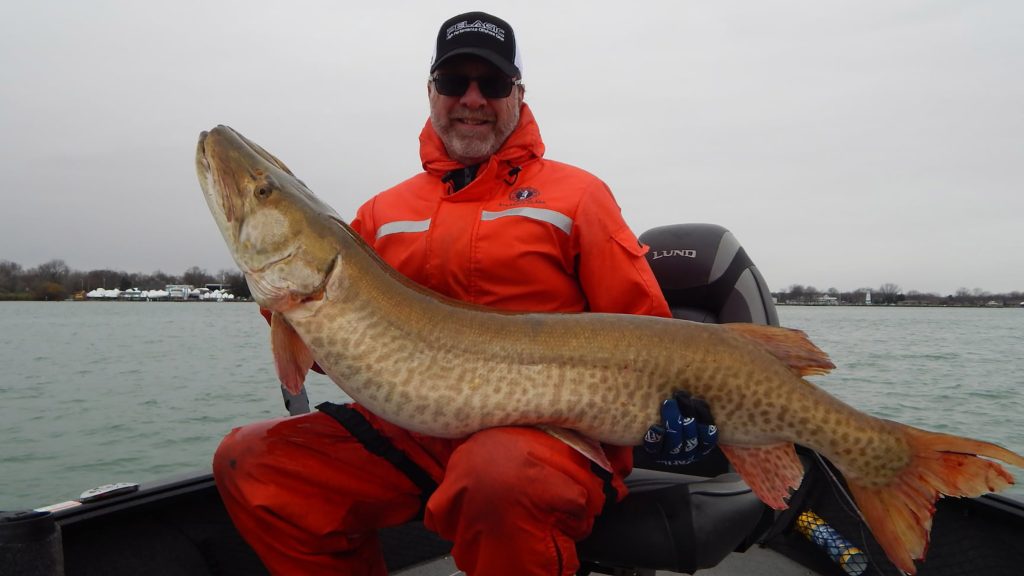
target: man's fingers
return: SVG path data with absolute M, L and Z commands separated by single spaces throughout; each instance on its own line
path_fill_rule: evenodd
M 698 422 L 709 425 L 714 424 L 714 420 L 707 402 L 699 398 L 691 398 L 691 404 L 694 410 L 694 415 Z
M 668 456 L 677 454 L 681 451 L 683 442 L 685 426 L 685 420 L 680 410 L 680 407 L 674 399 L 668 399 L 662 403 L 661 415 L 664 421 L 665 432 L 662 447 L 662 454 Z
M 645 451 L 650 454 L 660 454 L 663 446 L 665 431 L 665 427 L 658 425 L 652 425 L 648 430 L 644 437 L 643 444 Z

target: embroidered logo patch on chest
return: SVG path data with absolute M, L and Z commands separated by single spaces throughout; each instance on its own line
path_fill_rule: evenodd
M 515 190 L 509 194 L 509 200 L 515 203 L 521 203 L 532 200 L 536 201 L 537 198 L 540 194 L 540 192 L 534 188 L 528 187 L 524 187 Z

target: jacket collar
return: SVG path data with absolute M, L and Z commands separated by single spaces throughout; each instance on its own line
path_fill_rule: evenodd
M 520 119 L 518 125 L 499 150 L 485 163 L 481 166 L 481 173 L 496 162 L 506 163 L 510 166 L 518 166 L 532 159 L 542 157 L 545 149 L 536 121 L 528 105 L 524 102 L 520 110 Z M 462 168 L 462 164 L 450 158 L 443 143 L 428 119 L 419 137 L 421 159 L 424 170 L 440 177 L 449 172 Z

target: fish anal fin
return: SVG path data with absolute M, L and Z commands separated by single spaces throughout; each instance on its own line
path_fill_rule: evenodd
M 817 375 L 825 374 L 836 367 L 826 353 L 812 343 L 804 332 L 799 330 L 766 325 L 739 323 L 727 323 L 719 326 L 737 336 L 758 344 L 778 359 L 788 365 L 793 372 L 800 376 Z
M 302 390 L 306 375 L 314 362 L 312 353 L 293 328 L 280 313 L 274 312 L 271 318 L 271 343 L 276 369 L 280 383 L 293 395 L 299 394 Z
M 910 448 L 910 463 L 885 485 L 869 484 L 847 476 L 849 489 L 866 523 L 879 544 L 896 567 L 909 574 L 917 572 L 914 561 L 925 558 L 936 500 L 942 495 L 958 497 L 976 497 L 988 492 L 994 492 L 1013 484 L 1013 478 L 1000 464 L 977 456 L 996 458 L 1017 466 L 1024 466 L 1024 457 L 991 443 L 921 430 L 893 422 L 888 422 L 902 432 Z
M 585 436 L 574 430 L 558 427 L 546 425 L 538 425 L 537 428 L 560 440 L 609 472 L 613 472 L 612 466 L 600 442 L 589 437 Z
M 781 510 L 788 507 L 786 500 L 791 492 L 798 488 L 805 472 L 797 457 L 793 443 L 781 443 L 772 445 L 758 446 L 739 446 L 719 444 L 721 449 L 743 479 L 764 503 L 774 509 Z

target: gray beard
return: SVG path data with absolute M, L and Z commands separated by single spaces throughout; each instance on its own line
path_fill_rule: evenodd
M 498 151 L 517 126 L 520 118 L 519 108 L 518 107 L 507 117 L 505 122 L 497 124 L 495 132 L 484 139 L 459 136 L 451 123 L 447 118 L 440 118 L 438 114 L 431 112 L 431 121 L 434 129 L 444 144 L 449 156 L 453 159 L 466 165 L 477 164 L 487 159 Z

